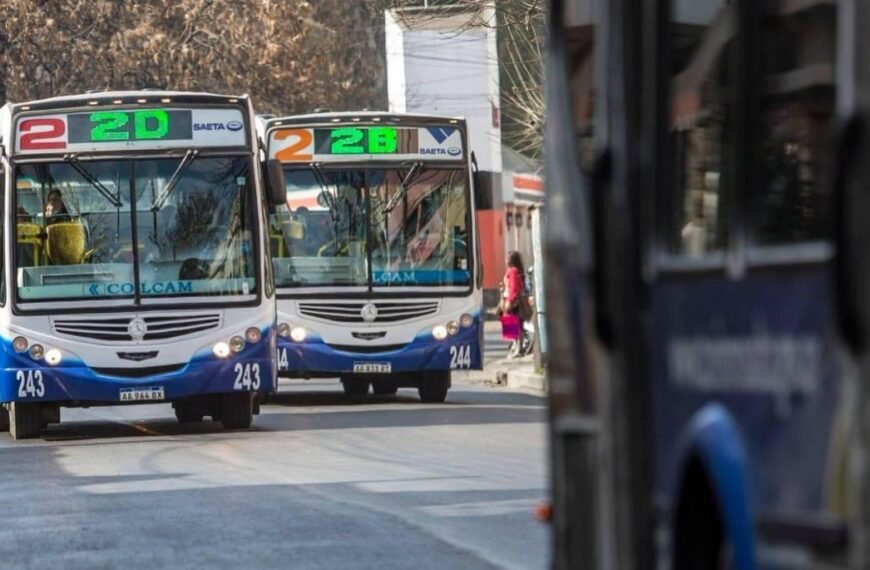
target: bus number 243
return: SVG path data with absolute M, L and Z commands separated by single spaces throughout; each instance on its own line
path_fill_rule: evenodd
M 260 367 L 259 363 L 236 363 L 234 367 L 234 371 L 236 375 L 233 388 L 236 390 L 258 390 L 261 385 Z
M 45 394 L 45 386 L 42 372 L 39 370 L 18 370 L 16 373 L 16 379 L 18 383 L 18 397 L 22 398 L 37 397 L 42 398 Z

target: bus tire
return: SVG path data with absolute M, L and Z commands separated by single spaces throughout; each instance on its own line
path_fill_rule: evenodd
M 0 432 L 8 432 L 10 428 L 9 418 L 9 414 L 4 406 L 0 405 Z
M 369 381 L 358 378 L 342 378 L 341 381 L 344 393 L 349 397 L 363 397 L 369 394 Z
M 11 437 L 16 440 L 25 439 L 30 439 L 38 437 L 42 430 L 42 415 L 40 403 L 32 403 L 12 402 L 9 406 L 9 429 Z
M 444 403 L 450 386 L 450 371 L 447 372 L 433 372 L 425 373 L 419 386 L 418 391 L 421 401 L 425 403 Z
M 398 384 L 393 380 L 385 378 L 381 379 L 376 379 L 372 381 L 372 388 L 373 394 L 382 396 L 395 395 L 398 390 Z
M 221 401 L 221 409 L 220 416 L 224 429 L 246 429 L 251 426 L 253 419 L 253 394 L 248 392 L 243 393 L 224 394 Z
M 177 421 L 182 424 L 193 423 L 197 423 L 202 422 L 204 414 L 202 412 L 196 405 L 189 403 L 180 403 L 175 405 L 174 410 Z
M 51 424 L 57 424 L 61 423 L 61 414 L 59 406 L 44 405 L 41 409 L 41 418 L 42 428 L 45 429 Z

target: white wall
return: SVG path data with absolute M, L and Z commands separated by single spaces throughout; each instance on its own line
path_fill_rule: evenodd
M 386 11 L 386 43 L 389 105 L 391 111 L 428 113 L 464 117 L 468 122 L 471 149 L 475 152 L 481 171 L 501 172 L 501 130 L 493 121 L 494 107 L 500 113 L 496 32 L 494 27 L 474 26 L 464 29 L 465 18 L 459 17 L 446 19 L 422 18 L 409 23 L 407 19 L 401 21 L 390 11 Z

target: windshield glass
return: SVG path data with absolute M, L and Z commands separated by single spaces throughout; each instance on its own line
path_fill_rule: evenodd
M 77 161 L 23 165 L 17 170 L 16 203 L 16 253 L 18 298 L 22 301 L 135 297 L 137 289 L 141 298 L 201 295 L 249 295 L 256 285 L 252 241 L 254 222 L 249 176 L 249 159 L 244 157 L 196 158 L 179 168 L 181 159 Z M 139 271 L 138 283 L 133 264 L 138 261 Z M 165 191 L 174 173 L 177 180 Z
M 466 285 L 470 283 L 467 221 L 468 217 L 466 181 L 465 171 L 459 170 L 416 168 L 412 167 L 407 170 L 376 171 L 371 174 L 369 190 L 372 207 L 372 249 L 373 281 L 375 286 L 438 285 Z
M 288 204 L 277 207 L 271 218 L 271 239 L 276 285 L 280 287 L 317 286 L 368 286 L 370 280 L 373 287 L 404 286 L 466 286 L 470 284 L 468 231 L 468 207 L 467 172 L 460 169 L 435 169 L 417 163 L 394 169 L 325 169 L 318 166 L 304 169 L 288 168 L 285 172 Z M 371 272 L 367 262 L 371 255 Z
M 366 252 L 365 173 L 360 171 L 341 171 L 325 172 L 312 170 L 294 170 L 286 172 L 287 204 L 278 207 L 271 217 L 271 236 L 276 286 L 332 285 L 367 285 Z

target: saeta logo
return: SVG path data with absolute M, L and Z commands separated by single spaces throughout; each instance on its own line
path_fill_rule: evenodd
M 427 130 L 437 142 L 439 145 L 444 143 L 455 131 L 455 128 L 447 127 L 428 127 Z
M 240 121 L 231 121 L 226 124 L 227 128 L 231 131 L 238 131 L 242 129 L 244 124 Z
M 447 149 L 447 153 L 452 156 L 459 156 L 461 153 L 461 149 L 457 147 L 451 147 Z

